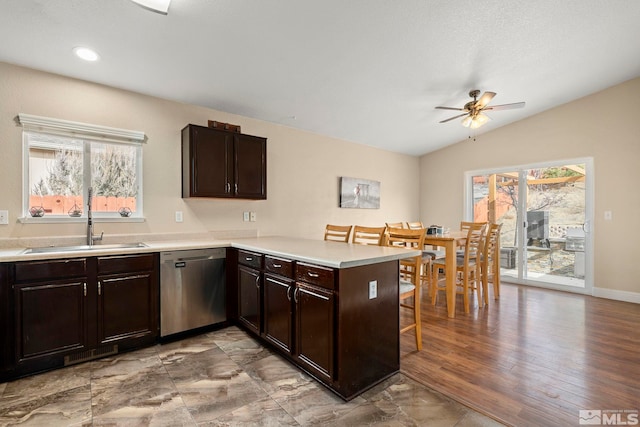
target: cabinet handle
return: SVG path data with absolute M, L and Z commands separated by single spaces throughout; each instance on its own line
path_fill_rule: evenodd
M 312 277 L 313 278 L 318 278 L 319 276 L 319 274 L 310 272 L 308 272 L 308 276 Z
M 259 277 L 260 279 L 259 275 L 257 275 L 255 280 L 256 286 L 259 290 L 260 287 L 259 282 Z
M 83 284 L 83 291 L 85 298 L 87 295 L 87 286 L 85 281 Z
M 228 193 L 230 192 L 230 183 L 227 182 L 226 185 L 225 192 Z
M 297 296 L 299 291 L 299 288 L 296 288 L 293 293 L 293 298 L 295 303 L 297 304 L 298 302 Z
M 327 301 L 329 301 L 330 298 L 326 296 L 307 290 L 303 290 L 302 292 L 313 296 L 320 299 Z
M 234 189 L 235 187 L 235 194 L 239 193 L 238 192 L 238 186 L 236 182 Z
M 253 261 L 253 258 L 251 257 L 247 257 L 246 256 L 245 261 Z
M 293 287 L 289 286 L 288 285 L 286 294 L 288 301 L 291 301 L 291 297 L 290 292 L 292 288 Z
M 101 281 L 98 281 L 98 295 L 101 295 Z
M 276 268 L 280 268 L 283 266 L 280 264 L 273 264 L 273 267 Z

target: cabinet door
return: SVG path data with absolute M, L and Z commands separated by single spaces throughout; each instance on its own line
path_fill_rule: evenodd
M 260 318 L 261 313 L 260 310 L 261 304 L 260 297 L 261 283 L 260 271 L 242 266 L 238 267 L 238 297 L 239 305 L 238 309 L 239 320 L 257 334 L 260 334 L 261 327 Z
M 334 333 L 334 296 L 332 291 L 311 286 L 298 282 L 295 294 L 296 332 L 296 347 L 298 360 L 321 377 L 329 380 L 333 380 L 334 365 L 333 361 L 334 355 L 333 351 Z
M 285 278 L 272 275 L 265 275 L 264 282 L 264 333 L 266 339 L 278 347 L 289 353 L 292 351 L 293 319 L 293 313 L 291 300 L 295 285 L 293 281 Z
M 11 316 L 12 304 L 12 293 L 9 281 L 9 271 L 8 264 L 0 264 L 0 383 L 4 373 L 8 371 L 13 367 L 15 357 L 14 350 L 14 335 L 13 320 Z
M 30 359 L 86 349 L 88 345 L 86 313 L 87 305 L 87 284 L 85 279 L 66 280 L 16 285 L 14 289 L 16 340 L 16 354 L 18 362 Z
M 254 199 L 266 199 L 266 139 L 259 137 L 248 135 L 239 134 L 234 137 L 234 148 L 235 185 L 234 189 L 236 197 Z
M 232 197 L 234 188 L 233 181 L 233 134 L 200 126 L 190 125 L 183 132 L 183 197 Z
M 98 343 L 103 344 L 113 344 L 125 340 L 156 339 L 158 332 L 158 315 L 157 311 L 158 299 L 157 285 L 154 274 L 150 272 L 135 274 L 127 274 L 111 276 L 98 276 Z

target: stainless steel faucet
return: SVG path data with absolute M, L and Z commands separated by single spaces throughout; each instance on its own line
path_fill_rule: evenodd
M 93 191 L 92 187 L 89 187 L 88 192 L 88 200 L 87 207 L 88 205 L 87 216 L 88 219 L 87 224 L 87 246 L 93 246 L 94 241 L 102 241 L 104 232 L 98 237 L 93 236 L 93 230 L 92 209 L 92 205 Z

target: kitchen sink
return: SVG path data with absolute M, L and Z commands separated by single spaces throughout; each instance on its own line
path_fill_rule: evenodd
M 149 246 L 144 243 L 138 242 L 136 243 L 110 244 L 97 244 L 92 246 L 86 245 L 62 246 L 54 246 L 30 248 L 26 249 L 22 254 L 36 254 L 41 253 L 64 252 L 73 252 L 97 250 L 114 249 L 143 248 Z

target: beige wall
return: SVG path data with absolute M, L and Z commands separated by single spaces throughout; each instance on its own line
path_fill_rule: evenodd
M 540 162 L 586 157 L 594 158 L 595 179 L 594 258 L 594 294 L 640 301 L 640 262 L 638 262 L 640 233 L 636 223 L 640 217 L 640 192 L 637 187 L 640 182 L 640 120 L 638 116 L 638 101 L 640 97 L 640 78 L 638 78 L 512 124 L 478 136 L 476 141 L 465 141 L 422 157 L 420 162 L 421 204 L 420 209 L 422 222 L 455 225 L 462 219 L 464 171 L 523 165 Z M 604 210 L 613 211 L 613 221 L 604 221 Z
M 83 235 L 85 231 L 83 224 L 22 224 L 16 220 L 21 211 L 22 159 L 21 127 L 14 122 L 18 112 L 141 131 L 147 134 L 148 142 L 144 147 L 144 223 L 99 223 L 95 228 L 108 234 L 183 232 L 256 229 L 260 235 L 281 234 L 321 238 L 325 223 L 376 225 L 385 222 L 418 218 L 427 223 L 457 224 L 462 218 L 464 171 L 581 157 L 593 157 L 595 166 L 595 288 L 617 292 L 640 294 L 640 263 L 636 261 L 638 232 L 631 227 L 640 212 L 640 194 L 635 187 L 640 178 L 640 122 L 637 118 L 637 101 L 640 97 L 640 79 L 636 79 L 524 120 L 479 136 L 475 142 L 466 141 L 419 158 L 393 153 L 218 111 L 169 101 L 6 64 L 0 62 L 0 209 L 9 209 L 10 225 L 0 225 L 0 238 Z M 206 125 L 208 119 L 240 124 L 243 132 L 268 137 L 268 197 L 266 201 L 181 199 L 180 130 L 189 123 Z M 338 209 L 338 180 L 341 175 L 381 181 L 381 209 Z M 242 222 L 242 211 L 256 211 L 257 223 Z M 175 210 L 184 211 L 184 223 L 174 223 Z M 603 221 L 604 210 L 613 211 L 613 221 Z
M 14 121 L 18 113 L 24 113 L 146 132 L 148 139 L 143 149 L 144 167 L 144 223 L 97 223 L 96 230 L 110 234 L 219 231 L 256 229 L 260 235 L 280 234 L 321 239 L 325 223 L 376 225 L 392 220 L 417 218 L 419 210 L 418 195 L 419 158 L 389 152 L 210 109 L 178 103 L 28 69 L 0 63 L 0 145 L 2 149 L 0 160 L 0 209 L 9 209 L 10 225 L 0 225 L 0 238 L 70 235 L 84 235 L 84 224 L 23 224 L 16 221 L 21 212 L 22 158 L 21 127 Z M 268 138 L 268 200 L 262 201 L 203 199 L 181 199 L 180 130 L 189 123 L 204 125 L 210 119 L 242 125 L 243 132 Z M 340 175 L 381 181 L 381 209 L 338 209 L 338 184 Z M 242 211 L 256 211 L 257 223 L 242 222 Z M 176 223 L 173 215 L 177 209 L 184 212 L 184 223 Z

